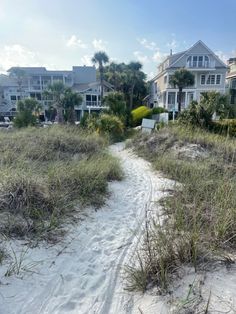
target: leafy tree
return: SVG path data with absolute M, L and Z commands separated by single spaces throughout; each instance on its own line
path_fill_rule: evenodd
M 75 122 L 75 107 L 81 105 L 83 99 L 82 96 L 77 93 L 74 92 L 69 88 L 65 91 L 64 96 L 62 103 L 63 107 L 64 108 L 66 112 L 67 120 L 69 123 L 74 124 Z
M 42 108 L 41 107 L 41 106 L 35 99 L 31 98 L 27 98 L 19 101 L 17 105 L 17 114 L 14 120 L 14 125 L 19 128 L 23 127 L 32 126 L 36 125 L 37 121 L 37 116 Z
M 64 123 L 63 109 L 65 92 L 66 92 L 67 88 L 66 87 L 62 82 L 58 81 L 53 84 L 48 86 L 47 90 L 44 91 L 44 96 L 47 98 L 51 98 L 53 103 L 53 107 L 57 110 L 57 113 L 58 123 Z
M 179 114 L 181 112 L 181 108 L 182 92 L 184 88 L 194 85 L 194 80 L 195 82 L 194 75 L 190 71 L 184 68 L 182 68 L 180 69 L 175 71 L 173 75 L 171 76 L 170 80 L 170 84 L 172 85 L 179 90 L 178 105 L 178 110 Z
M 104 105 L 105 105 L 109 108 L 107 111 L 107 113 L 115 115 L 122 117 L 124 117 L 126 113 L 126 102 L 125 102 L 123 93 L 119 92 L 112 92 L 114 93 L 109 93 L 104 99 Z
M 104 76 L 107 81 L 114 86 L 115 90 L 123 93 L 125 97 L 126 102 L 129 103 L 129 108 L 133 107 L 137 107 L 137 106 L 142 104 L 142 99 L 146 96 L 147 90 L 147 85 L 145 81 L 146 75 L 141 71 L 142 65 L 138 62 L 132 62 L 128 64 L 122 63 L 118 64 L 113 62 L 111 64 L 105 67 L 104 72 Z
M 94 64 L 98 64 L 98 68 L 100 77 L 101 89 L 101 104 L 103 100 L 104 88 L 104 65 L 109 62 L 109 58 L 105 52 L 101 51 L 95 53 L 92 59 L 92 61 Z

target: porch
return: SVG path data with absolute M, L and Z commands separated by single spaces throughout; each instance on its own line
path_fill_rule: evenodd
M 177 91 L 167 91 L 163 93 L 163 107 L 169 110 L 170 111 L 178 111 L 179 92 Z M 188 90 L 190 91 L 183 91 L 181 94 L 181 108 L 182 110 L 187 108 L 192 101 L 196 99 L 196 92 L 192 90 Z

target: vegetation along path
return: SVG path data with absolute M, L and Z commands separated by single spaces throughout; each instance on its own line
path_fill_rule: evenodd
M 110 187 L 111 195 L 105 206 L 97 211 L 92 210 L 82 223 L 71 226 L 66 239 L 61 243 L 50 248 L 36 248 L 28 250 L 24 261 L 26 268 L 29 263 L 34 262 L 33 274 L 23 273 L 22 278 L 10 277 L 5 279 L 0 286 L 0 313 L 9 314 L 17 313 L 26 314 L 32 313 L 37 314 L 74 313 L 78 314 L 98 313 L 102 314 L 111 313 L 140 313 L 138 302 L 133 296 L 124 290 L 124 266 L 132 256 L 133 251 L 140 235 L 141 225 L 145 220 L 146 210 L 152 207 L 156 210 L 156 205 L 153 201 L 159 199 L 166 193 L 165 189 L 170 187 L 173 183 L 152 170 L 150 164 L 124 148 L 124 143 L 111 146 L 111 152 L 121 160 L 125 176 L 124 180 L 120 182 L 111 182 Z

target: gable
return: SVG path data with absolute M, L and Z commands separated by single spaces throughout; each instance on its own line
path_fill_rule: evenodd
M 209 57 L 210 61 L 215 63 L 215 67 L 226 67 L 222 60 L 221 60 L 215 55 L 213 51 L 208 48 L 202 41 L 199 41 L 194 45 L 176 60 L 171 66 L 176 67 L 185 67 L 186 65 L 187 57 L 196 55 L 198 56 L 200 55 Z

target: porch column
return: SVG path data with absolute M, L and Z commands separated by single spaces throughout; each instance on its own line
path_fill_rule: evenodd
M 164 107 L 168 110 L 169 110 L 168 105 L 168 91 L 166 91 L 166 97 Z
M 177 109 L 178 107 L 177 101 L 178 102 L 177 98 L 178 94 L 178 93 L 179 92 L 175 92 L 175 103 L 174 108 L 176 112 L 176 104 L 177 104 Z

